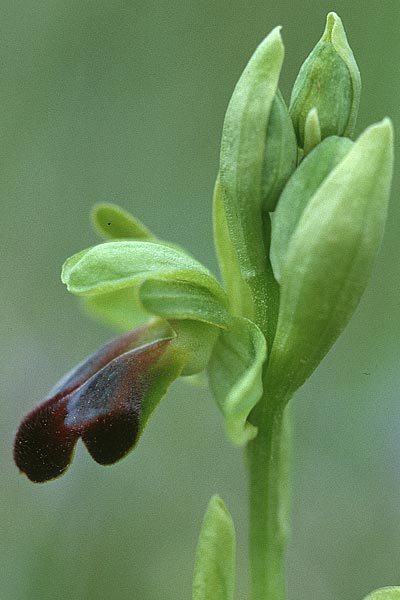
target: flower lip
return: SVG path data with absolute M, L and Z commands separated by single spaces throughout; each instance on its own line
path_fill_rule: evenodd
M 142 327 L 106 344 L 64 377 L 53 389 L 56 393 L 30 412 L 23 420 L 16 435 L 14 447 L 14 459 L 18 467 L 32 482 L 43 482 L 60 476 L 68 469 L 79 436 L 94 460 L 102 465 L 111 464 L 122 458 L 134 447 L 139 433 L 142 402 L 153 380 L 152 369 L 166 350 L 170 342 L 168 338 L 161 339 L 124 351 L 146 338 L 147 330 Z

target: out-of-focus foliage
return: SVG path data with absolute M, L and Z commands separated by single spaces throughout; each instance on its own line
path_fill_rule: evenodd
M 267 3 L 212 0 L 177 2 L 24 0 L 1 0 L 0 39 L 1 58 L 0 115 L 1 147 L 0 196 L 2 220 L 1 263 L 2 287 L 0 456 L 2 471 L 0 558 L 0 596 L 6 600 L 97 599 L 183 600 L 189 597 L 196 541 L 206 502 L 217 491 L 229 506 L 237 527 L 238 564 L 237 597 L 245 598 L 246 488 L 242 454 L 226 441 L 221 419 L 204 386 L 188 387 L 183 381 L 173 387 L 143 437 L 141 445 L 126 461 L 110 469 L 94 465 L 78 446 L 75 468 L 60 481 L 35 487 L 16 471 L 11 458 L 12 438 L 22 415 L 46 393 L 61 374 L 114 334 L 79 312 L 76 300 L 66 292 L 58 277 L 64 258 L 98 241 L 87 219 L 94 202 L 116 202 L 132 212 L 160 237 L 181 245 L 212 269 L 216 267 L 211 235 L 211 207 L 223 118 L 234 84 L 258 42 L 276 25 L 281 24 L 286 51 L 285 78 L 279 85 L 287 102 L 299 67 L 320 36 L 327 12 L 334 9 L 342 18 L 363 78 L 363 95 L 356 134 L 388 114 L 400 132 L 400 79 L 398 75 L 400 6 L 395 0 L 378 3 L 339 0 L 333 5 L 324 1 Z M 289 553 L 289 596 L 294 599 L 353 600 L 389 583 L 397 583 L 400 550 L 399 487 L 400 405 L 398 401 L 399 279 L 399 177 L 396 173 L 386 235 L 371 283 L 351 324 L 296 400 L 296 423 L 292 538 Z

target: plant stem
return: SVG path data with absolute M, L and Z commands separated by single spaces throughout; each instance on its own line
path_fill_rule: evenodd
M 291 422 L 289 409 L 271 411 L 265 395 L 253 411 L 251 421 L 258 426 L 258 435 L 249 444 L 247 450 L 249 477 L 249 497 L 250 523 L 249 527 L 251 600 L 285 600 L 284 557 L 288 526 L 289 487 L 290 471 L 290 428 Z
M 290 410 L 281 397 L 272 399 L 268 388 L 268 359 L 264 366 L 263 381 L 263 396 L 253 410 L 249 418 L 250 422 L 258 428 L 257 436 L 247 445 L 247 462 L 249 477 L 249 547 L 250 569 L 250 600 L 285 600 L 285 592 L 284 555 L 287 535 L 290 487 L 290 451 L 291 425 Z M 279 286 L 275 279 L 269 257 L 271 237 L 271 219 L 266 213 L 263 217 L 264 243 L 266 251 L 265 273 L 253 281 L 251 288 L 254 306 L 254 320 L 265 335 L 269 351 L 273 344 L 279 312 Z

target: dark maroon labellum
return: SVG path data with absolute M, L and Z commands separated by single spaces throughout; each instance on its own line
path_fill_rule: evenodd
M 143 327 L 110 342 L 76 367 L 53 388 L 53 395 L 27 415 L 22 422 L 16 436 L 14 448 L 14 458 L 18 467 L 33 482 L 44 482 L 62 475 L 69 466 L 77 440 L 81 437 L 93 459 L 103 465 L 112 464 L 127 454 L 134 446 L 138 436 L 142 403 L 152 381 L 153 368 L 169 344 L 170 339 L 162 339 L 142 345 L 147 336 L 147 328 Z

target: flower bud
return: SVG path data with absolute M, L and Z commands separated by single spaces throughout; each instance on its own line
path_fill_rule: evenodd
M 309 377 L 342 331 L 352 315 L 366 287 L 383 234 L 386 217 L 392 171 L 393 155 L 392 127 L 389 119 L 368 128 L 352 146 L 345 156 L 316 190 L 301 215 L 290 238 L 283 263 L 281 276 L 279 317 L 276 334 L 270 356 L 267 378 L 269 393 L 277 402 L 287 400 Z
M 360 74 L 351 49 L 348 44 L 345 32 L 340 18 L 334 13 L 329 13 L 327 18 L 326 27 L 322 37 L 304 63 L 301 68 L 293 88 L 289 110 L 292 118 L 300 147 L 305 148 L 316 145 L 308 139 L 315 137 L 315 119 L 307 119 L 311 110 L 316 109 L 318 117 L 321 139 L 331 135 L 351 137 L 353 135 L 359 102 L 361 85 Z

